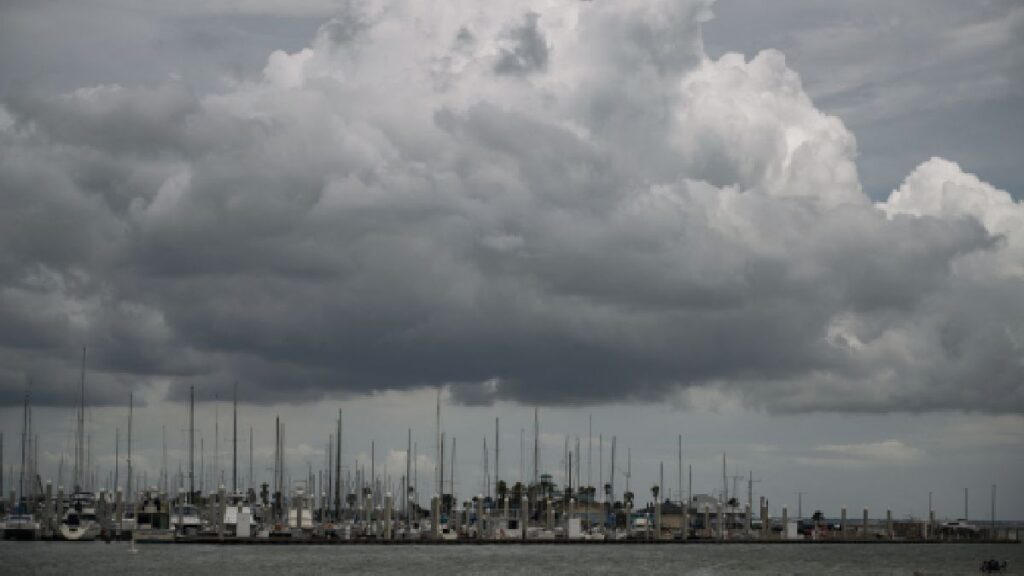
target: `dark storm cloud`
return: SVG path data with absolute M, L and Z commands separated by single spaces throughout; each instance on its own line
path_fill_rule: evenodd
M 27 374 L 34 378 L 41 402 L 71 403 L 81 344 L 90 346 L 91 402 L 115 401 L 130 385 L 167 385 L 172 398 L 182 398 L 190 384 L 225 396 L 237 379 L 257 403 L 308 402 L 333 394 L 451 384 L 462 402 L 592 403 L 660 399 L 686 386 L 713 386 L 766 410 L 1022 410 L 1024 313 L 1018 296 L 1022 265 L 1021 207 L 1001 191 L 938 159 L 922 164 L 888 203 L 874 204 L 860 191 L 854 137 L 838 119 L 817 111 L 779 52 L 706 59 L 699 34 L 707 3 L 654 2 L 633 6 L 581 3 L 527 13 L 512 8 L 431 15 L 414 6 L 365 7 L 323 24 L 309 49 L 269 54 L 262 74 L 218 92 L 199 96 L 177 79 L 146 87 L 101 86 L 36 97 L 8 96 L 0 110 L 0 189 L 3 248 L 0 252 L 0 399 L 18 403 Z

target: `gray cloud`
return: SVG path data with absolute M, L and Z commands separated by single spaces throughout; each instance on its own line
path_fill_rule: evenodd
M 218 91 L 199 94 L 177 79 L 143 87 L 107 85 L 33 96 L 9 95 L 0 110 L 0 238 L 0 359 L 0 402 L 16 403 L 29 374 L 43 403 L 72 402 L 80 345 L 89 345 L 92 401 L 103 402 L 132 385 L 170 384 L 170 397 L 181 398 L 189 383 L 224 392 L 241 379 L 259 403 L 314 401 L 329 394 L 447 384 L 462 402 L 596 403 L 660 399 L 684 386 L 716 388 L 758 408 L 783 411 L 924 411 L 957 408 L 1002 412 L 1024 410 L 1024 305 L 1019 298 L 1024 258 L 1023 205 L 952 163 L 936 159 L 923 163 L 886 202 L 874 204 L 860 189 L 856 140 L 840 120 L 817 109 L 780 52 L 706 58 L 700 39 L 707 3 L 652 2 L 639 7 L 581 3 L 528 13 L 501 7 L 486 15 L 459 11 L 431 20 L 415 6 L 398 6 L 328 22 L 305 49 L 271 52 L 261 73 Z M 529 73 L 529 83 L 500 77 Z M 470 29 L 473 42 L 455 41 Z
M 498 59 L 494 66 L 495 72 L 499 74 L 510 74 L 519 75 L 543 71 L 547 68 L 548 60 L 548 53 L 549 49 L 546 38 L 538 26 L 539 14 L 530 12 L 524 15 L 522 24 L 510 29 L 503 34 L 504 39 L 511 45 L 507 48 L 501 46 Z

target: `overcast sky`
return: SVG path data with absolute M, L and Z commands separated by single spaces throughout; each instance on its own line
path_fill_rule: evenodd
M 442 385 L 448 433 L 459 439 L 458 491 L 479 491 L 483 436 L 503 417 L 503 469 L 518 471 L 519 429 L 532 427 L 532 407 L 541 406 L 546 468 L 558 470 L 564 434 L 587 444 L 587 417 L 594 415 L 594 435 L 618 435 L 620 467 L 631 448 L 634 490 L 646 493 L 663 459 L 674 491 L 678 433 L 699 493 L 721 489 L 721 453 L 729 454 L 731 475 L 754 469 L 756 493 L 795 508 L 795 491 L 808 491 L 806 507 L 892 508 L 897 515 L 924 514 L 931 489 L 941 515 L 961 514 L 963 486 L 971 487 L 978 516 L 987 507 L 990 484 L 1000 484 L 1000 515 L 1024 518 L 1024 497 L 1009 490 L 1024 472 L 1024 116 L 1024 7 L 1015 2 L 774 2 L 693 0 L 628 2 L 217 1 L 165 3 L 118 0 L 32 2 L 0 3 L 0 400 L 7 474 L 20 432 L 20 405 L 30 380 L 44 473 L 53 477 L 70 440 L 82 346 L 86 346 L 87 390 L 98 464 L 110 468 L 114 427 L 125 427 L 127 394 L 137 394 L 136 461 L 155 474 L 163 428 L 177 466 L 189 385 L 199 390 L 203 434 L 212 441 L 215 414 L 238 381 L 243 429 L 256 428 L 256 472 L 266 475 L 274 414 L 286 419 L 291 468 L 318 467 L 338 407 L 352 415 L 345 442 L 346 465 L 366 456 L 371 437 L 401 463 L 406 427 L 414 428 L 425 467 L 433 466 L 433 394 Z

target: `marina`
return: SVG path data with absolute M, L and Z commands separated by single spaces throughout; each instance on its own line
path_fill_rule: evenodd
M 540 465 L 540 412 L 533 411 L 533 476 L 526 482 L 501 477 L 500 418 L 494 420 L 492 451 L 488 451 L 485 437 L 482 464 L 485 491 L 465 496 L 455 491 L 456 438 L 445 438 L 441 391 L 437 393 L 434 434 L 436 454 L 433 484 L 442 490 L 425 498 L 420 493 L 413 429 L 407 429 L 404 472 L 395 476 L 377 468 L 375 443 L 371 441 L 369 465 L 343 466 L 344 421 L 342 408 L 328 431 L 328 466 L 315 472 L 309 464 L 299 480 L 290 475 L 285 458 L 285 422 L 275 419 L 272 480 L 246 486 L 239 478 L 237 385 L 232 399 L 230 488 L 222 484 L 209 491 L 195 484 L 195 393 L 191 389 L 188 406 L 188 461 L 174 478 L 162 470 L 159 484 L 149 485 L 133 476 L 131 456 L 134 400 L 130 398 L 127 413 L 126 489 L 121 489 L 120 472 L 111 482 L 116 488 L 93 489 L 86 453 L 86 356 L 83 348 L 72 491 L 42 479 L 27 444 L 32 432 L 30 397 L 26 394 L 23 411 L 22 458 L 17 485 L 2 503 L 3 539 L 20 541 L 49 540 L 209 545 L 362 544 L 385 545 L 534 544 L 824 544 L 1019 543 L 1023 524 L 996 520 L 996 487 L 992 486 L 990 520 L 968 521 L 968 493 L 964 491 L 964 518 L 941 521 L 931 510 L 927 518 L 894 518 L 891 509 L 875 516 L 869 508 L 803 515 L 802 503 L 795 512 L 784 506 L 773 516 L 767 497 L 753 498 L 753 470 L 748 474 L 746 495 L 739 490 L 736 474 L 730 487 L 726 454 L 722 456 L 722 490 L 712 493 L 693 493 L 692 464 L 685 469 L 688 481 L 683 491 L 682 435 L 678 436 L 676 499 L 663 492 L 664 463 L 660 463 L 659 482 L 642 495 L 631 490 L 632 454 L 627 447 L 625 469 L 617 459 L 618 438 L 611 437 L 609 470 L 604 471 L 603 436 L 599 440 L 599 486 L 584 485 L 581 444 L 565 437 L 560 482 Z M 519 456 L 525 461 L 525 439 Z

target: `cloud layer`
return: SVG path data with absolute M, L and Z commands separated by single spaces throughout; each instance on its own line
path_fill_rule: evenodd
M 450 384 L 463 402 L 593 403 L 660 399 L 682 387 L 714 387 L 755 407 L 779 411 L 1024 410 L 1024 205 L 944 159 L 919 165 L 885 203 L 874 203 L 860 190 L 854 137 L 838 118 L 818 111 L 779 51 L 708 58 L 701 42 L 701 24 L 710 17 L 708 2 L 581 3 L 481 7 L 469 1 L 428 8 L 414 3 L 347 3 L 304 50 L 270 53 L 261 75 L 203 95 L 176 79 L 148 87 L 101 85 L 59 94 L 8 94 L 0 107 L 0 400 L 16 402 L 28 374 L 42 403 L 71 402 L 81 344 L 88 345 L 92 401 L 105 402 L 130 385 L 168 383 L 175 398 L 191 383 L 227 390 L 236 379 L 260 402 L 317 400 L 327 394 Z

